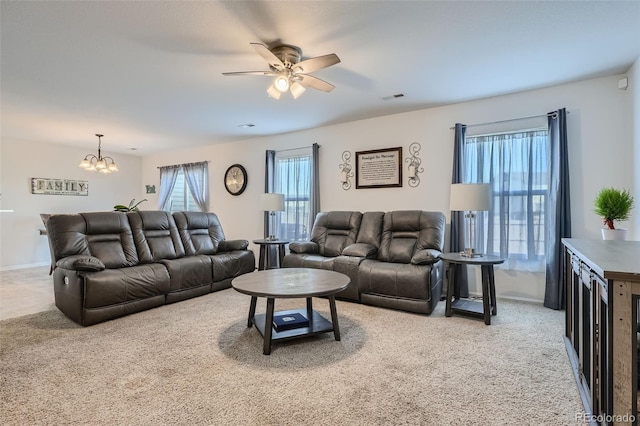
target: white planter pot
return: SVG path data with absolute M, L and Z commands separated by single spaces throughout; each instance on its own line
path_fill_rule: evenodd
M 603 228 L 601 229 L 602 233 L 602 236 L 603 240 L 624 240 L 626 239 L 627 229 L 613 229 Z

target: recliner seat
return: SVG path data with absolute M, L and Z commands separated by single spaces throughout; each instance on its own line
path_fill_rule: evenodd
M 411 211 L 394 211 L 386 213 L 376 212 L 319 212 L 314 225 L 310 242 L 290 243 L 290 253 L 283 260 L 283 267 L 319 267 L 347 274 L 351 279 L 350 285 L 336 296 L 343 299 L 379 306 L 426 314 L 430 314 L 438 303 L 442 291 L 443 263 L 439 258 L 444 247 L 445 217 L 441 212 Z M 359 227 L 349 229 L 349 238 L 343 238 L 339 243 L 320 236 L 335 234 L 338 230 L 343 230 L 346 217 L 360 217 L 359 222 L 355 220 L 350 223 Z M 355 230 L 356 239 L 351 238 Z M 333 221 L 328 218 L 342 218 Z

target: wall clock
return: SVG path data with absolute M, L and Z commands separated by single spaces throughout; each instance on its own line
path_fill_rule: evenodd
M 246 188 L 248 180 L 247 177 L 247 173 L 245 169 L 241 164 L 235 164 L 230 166 L 225 173 L 224 180 L 225 189 L 232 195 L 236 196 L 242 194 Z

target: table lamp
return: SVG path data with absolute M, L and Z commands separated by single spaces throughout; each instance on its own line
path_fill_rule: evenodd
M 261 210 L 269 212 L 270 220 L 270 226 L 269 235 L 266 239 L 272 241 L 277 240 L 277 237 L 274 235 L 276 226 L 275 221 L 275 211 L 285 211 L 284 200 L 284 194 L 272 193 L 266 193 L 261 195 L 260 206 L 261 206 Z
M 480 257 L 484 255 L 477 252 L 474 246 L 476 237 L 476 211 L 487 211 L 490 207 L 490 203 L 491 189 L 490 184 L 463 184 L 459 183 L 451 185 L 450 206 L 450 211 L 465 211 L 465 247 L 461 255 L 467 257 Z

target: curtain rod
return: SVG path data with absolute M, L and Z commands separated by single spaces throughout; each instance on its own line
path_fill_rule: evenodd
M 523 120 L 535 118 L 545 117 L 550 115 L 551 114 L 556 114 L 556 112 L 550 112 L 552 113 L 541 114 L 532 116 L 502 120 L 490 122 L 483 123 L 479 123 L 467 125 L 464 125 L 464 127 L 473 127 L 494 124 L 498 124 L 507 122 Z M 455 125 L 454 127 L 450 127 L 450 130 L 455 129 Z M 567 111 L 566 113 L 568 114 L 571 112 Z
M 313 144 L 310 146 L 304 146 L 300 147 L 292 148 L 281 150 L 275 150 L 275 152 L 283 152 L 295 150 L 310 148 L 314 145 Z M 320 147 L 320 145 L 317 146 Z
M 157 166 L 157 170 L 158 169 L 169 167 L 178 167 L 190 165 L 195 164 L 207 163 L 210 161 L 208 160 L 204 160 L 206 161 L 194 162 L 178 164 L 163 166 Z

